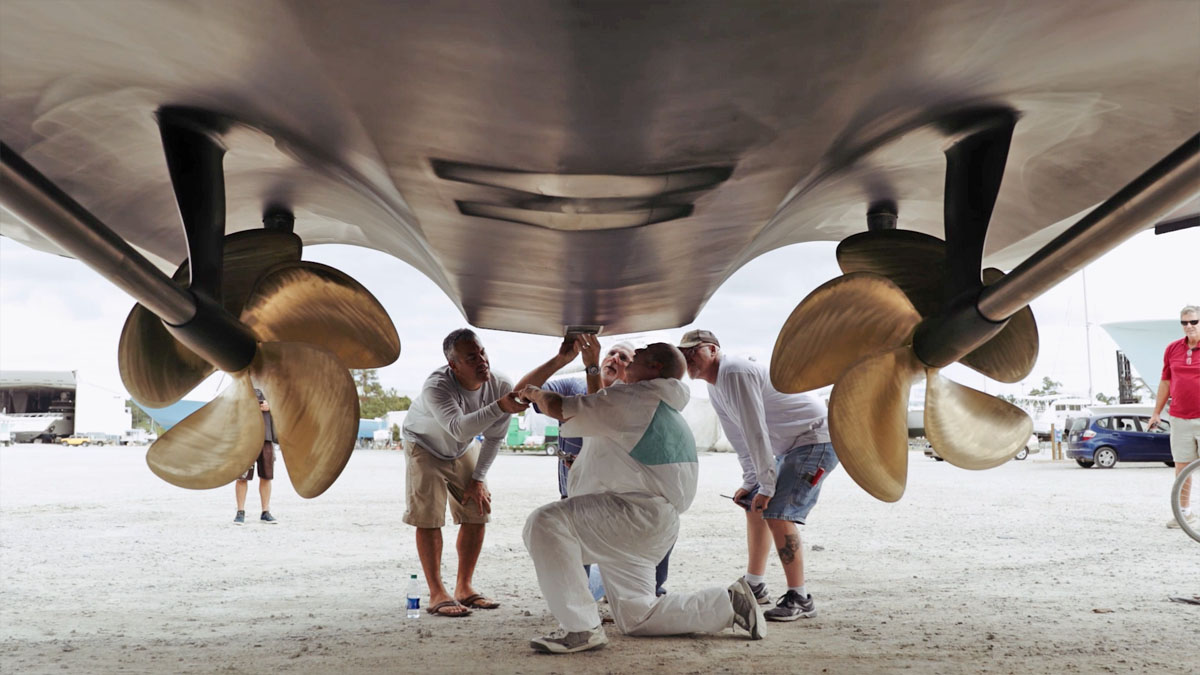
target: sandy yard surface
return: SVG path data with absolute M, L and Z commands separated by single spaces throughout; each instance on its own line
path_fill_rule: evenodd
M 0 671 L 7 673 L 378 673 L 707 673 L 711 672 L 948 673 L 1196 673 L 1200 666 L 1200 607 L 1168 602 L 1168 596 L 1200 595 L 1200 547 L 1178 530 L 1165 529 L 1172 472 L 1163 465 L 1132 464 L 1105 471 L 1036 459 L 973 473 L 911 454 L 908 492 L 899 504 L 877 503 L 837 470 L 802 533 L 810 588 L 820 613 L 816 619 L 770 625 L 767 639 L 752 643 L 740 632 L 660 638 L 625 638 L 609 624 L 609 647 L 572 656 L 536 655 L 527 640 L 557 628 L 543 603 L 520 533 L 529 510 L 556 497 L 555 461 L 545 456 L 501 455 L 489 476 L 495 507 L 475 585 L 504 604 L 463 619 L 405 619 L 404 592 L 409 573 L 419 572 L 412 529 L 402 524 L 404 463 L 400 452 L 358 450 L 337 484 L 317 500 L 301 500 L 280 470 L 272 506 L 280 525 L 260 524 L 256 487 L 250 489 L 247 526 L 234 527 L 233 487 L 195 493 L 166 485 L 145 468 L 143 448 L 18 447 L 0 450 Z M 732 454 L 702 455 L 699 496 L 683 521 L 667 587 L 676 591 L 728 584 L 745 570 L 743 514 L 718 494 L 735 490 L 741 473 Z M 772 590 L 783 590 L 782 570 L 774 559 L 767 572 Z M 453 579 L 456 557 L 448 544 L 443 569 Z

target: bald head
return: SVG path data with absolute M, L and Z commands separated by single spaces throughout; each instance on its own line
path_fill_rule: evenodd
M 661 377 L 681 379 L 686 372 L 686 361 L 681 351 L 676 347 L 667 343 L 655 343 L 647 347 L 652 350 L 655 357 L 662 366 Z
M 665 343 L 654 343 L 636 351 L 633 360 L 626 369 L 626 382 L 634 382 L 660 378 L 669 378 L 680 379 L 686 371 L 686 362 L 680 350 L 672 345 Z

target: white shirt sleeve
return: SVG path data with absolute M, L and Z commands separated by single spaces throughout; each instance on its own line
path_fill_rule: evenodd
M 750 480 L 750 470 L 760 489 L 760 495 L 774 496 L 776 477 L 776 468 L 765 418 L 762 396 L 762 384 L 748 373 L 728 373 L 722 384 L 721 393 L 729 408 L 728 413 L 741 435 L 745 453 L 739 452 L 739 459 L 742 463 L 746 481 Z M 742 461 L 743 453 L 750 462 Z
M 638 433 L 644 430 L 647 420 L 644 413 L 646 409 L 644 397 L 639 396 L 636 386 L 617 385 L 589 395 L 568 397 L 563 399 L 563 415 L 566 420 L 560 427 L 560 436 L 598 437 L 617 438 L 625 434 Z
M 743 479 L 742 490 L 751 491 L 758 483 L 757 476 L 743 436 L 737 422 L 731 418 L 726 410 L 714 401 L 714 406 L 718 419 L 727 438 L 734 449 L 739 463 L 743 471 Z

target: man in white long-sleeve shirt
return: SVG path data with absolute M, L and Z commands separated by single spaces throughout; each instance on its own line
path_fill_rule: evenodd
M 510 414 L 526 409 L 527 405 L 519 402 L 508 379 L 491 371 L 486 353 L 474 332 L 466 328 L 452 331 L 442 343 L 448 365 L 431 373 L 404 420 L 403 436 L 406 459 L 406 510 L 402 521 L 415 527 L 417 548 L 430 594 L 429 612 L 443 616 L 465 616 L 473 609 L 494 609 L 500 604 L 473 590 L 472 577 L 482 545 L 492 503 L 484 480 L 506 433 Z M 460 525 L 457 546 L 459 564 L 454 597 L 447 592 L 441 580 L 442 529 L 449 493 L 453 497 L 449 502 L 454 522 Z M 471 443 L 478 433 L 484 437 L 481 447 Z
M 565 635 L 537 638 L 530 643 L 536 651 L 560 654 L 599 648 L 608 643 L 582 568 L 583 563 L 598 563 L 617 627 L 627 634 L 645 636 L 718 631 L 736 625 L 748 631 L 753 640 L 765 636 L 762 611 L 744 578 L 727 588 L 718 587 L 692 593 L 655 594 L 654 567 L 676 541 L 680 515 L 690 506 L 696 492 L 698 468 L 694 439 L 680 412 L 690 397 L 688 389 L 679 379 L 685 371 L 684 357 L 671 344 L 655 343 L 637 351 L 625 371 L 627 384 L 618 383 L 591 395 L 567 397 L 529 385 L 520 392 L 549 415 L 563 421 L 562 434 L 584 437 L 583 449 L 569 474 L 568 497 L 536 509 L 527 519 L 523 537 L 533 560 L 541 591 Z
M 742 358 L 723 354 L 716 336 L 704 329 L 686 332 L 678 346 L 686 358 L 690 377 L 707 381 L 711 402 L 743 468 L 743 484 L 734 494 L 734 500 L 746 509 L 749 558 L 746 579 L 761 604 L 770 604 L 764 577 L 767 557 L 773 539 L 785 572 L 788 589 L 774 608 L 765 613 L 767 620 L 786 621 L 816 616 L 815 604 L 805 588 L 803 560 L 798 524 L 802 525 L 818 499 L 823 479 L 839 464 L 828 435 L 826 405 L 812 394 L 782 394 L 772 386 L 767 366 Z

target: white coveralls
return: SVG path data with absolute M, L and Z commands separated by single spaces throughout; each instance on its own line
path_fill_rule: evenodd
M 689 400 L 689 390 L 679 379 L 661 379 L 615 385 L 593 395 L 564 398 L 562 436 L 584 436 L 583 449 L 569 472 L 569 497 L 536 509 L 527 519 L 523 537 L 533 560 L 540 587 L 550 609 L 566 632 L 588 631 L 600 626 L 600 617 L 583 571 L 583 564 L 598 564 L 617 628 L 628 635 L 669 635 L 696 632 L 717 632 L 733 625 L 734 611 L 726 588 L 714 588 L 690 594 L 655 595 L 655 567 L 675 542 L 679 525 L 678 516 L 690 506 L 696 491 L 698 468 L 694 439 L 679 412 Z

